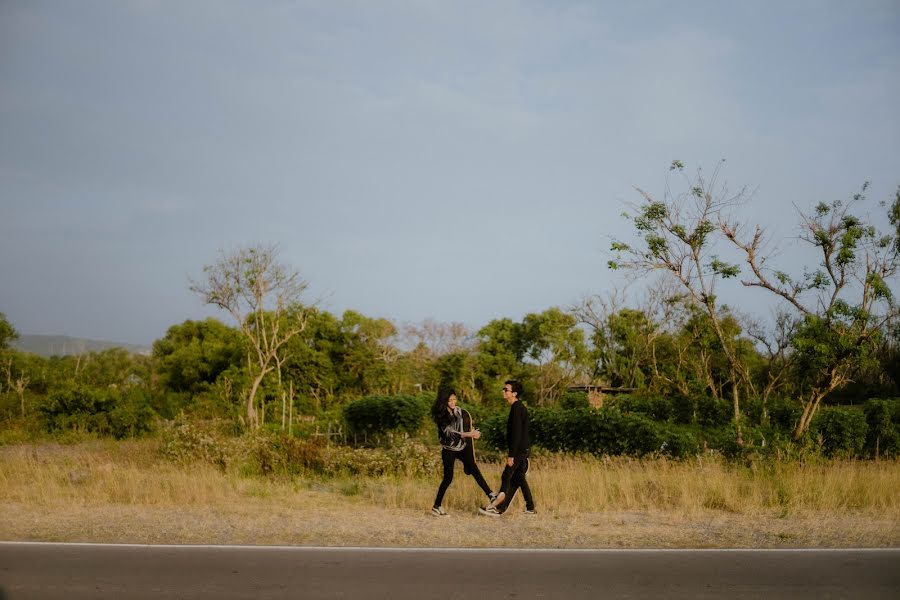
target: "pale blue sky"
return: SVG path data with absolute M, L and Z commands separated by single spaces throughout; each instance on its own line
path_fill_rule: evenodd
M 757 188 L 746 214 L 786 237 L 795 233 L 794 207 L 848 197 L 870 179 L 872 200 L 888 199 L 900 181 L 900 8 L 897 0 L 764 2 L 274 1 L 3 1 L 0 5 L 0 309 L 22 333 L 69 335 L 149 344 L 174 324 L 215 313 L 188 291 L 187 276 L 198 276 L 219 250 L 255 242 L 280 244 L 284 261 L 296 267 L 311 284 L 310 299 L 324 297 L 323 307 L 338 314 L 348 308 L 401 323 L 431 318 L 479 327 L 491 320 L 571 304 L 584 294 L 605 292 L 618 281 L 606 266 L 609 236 L 624 231 L 624 202 L 637 199 L 633 185 L 660 193 L 671 159 L 709 168 L 725 157 L 728 182 Z

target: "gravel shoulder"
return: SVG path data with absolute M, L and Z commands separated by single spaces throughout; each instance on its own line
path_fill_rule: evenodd
M 511 513 L 496 519 L 457 511 L 445 518 L 432 517 L 429 512 L 361 506 L 359 502 L 339 501 L 326 502 L 302 493 L 292 505 L 274 507 L 268 502 L 250 502 L 231 508 L 202 509 L 198 507 L 76 506 L 61 510 L 10 503 L 0 504 L 0 540 L 14 541 L 99 542 L 103 543 L 432 547 L 617 548 L 821 548 L 900 547 L 900 520 L 862 515 L 817 515 L 786 517 L 737 515 L 710 511 L 690 518 L 662 513 L 593 512 L 562 516 L 546 513 L 529 516 Z

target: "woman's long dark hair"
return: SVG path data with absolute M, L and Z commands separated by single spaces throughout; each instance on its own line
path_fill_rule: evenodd
M 440 427 L 445 426 L 449 421 L 451 417 L 448 411 L 448 401 L 451 395 L 456 395 L 455 391 L 450 388 L 439 389 L 435 402 L 433 403 L 431 411 L 434 422 Z

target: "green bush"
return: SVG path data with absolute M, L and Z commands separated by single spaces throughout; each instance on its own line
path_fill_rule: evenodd
M 698 408 L 694 397 L 680 393 L 676 393 L 671 396 L 671 417 L 673 422 L 681 424 L 688 425 L 696 423 Z
M 802 413 L 802 407 L 798 401 L 792 399 L 780 397 L 776 397 L 771 399 L 768 407 L 769 421 L 771 425 L 784 432 L 792 432 L 799 421 Z
M 563 409 L 535 408 L 529 410 L 530 419 L 529 430 L 532 444 L 551 451 L 594 454 L 599 456 L 606 455 L 621 455 L 642 456 L 656 453 L 661 455 L 680 457 L 695 454 L 699 448 L 696 435 L 686 427 L 655 422 L 644 415 L 633 413 L 624 413 L 616 408 L 592 409 Z M 506 417 L 498 415 L 484 421 L 482 426 L 483 440 L 488 444 L 501 450 L 505 448 Z
M 78 384 L 68 384 L 52 390 L 38 405 L 38 411 L 44 430 L 51 433 L 72 431 L 93 433 L 103 435 L 111 435 L 119 439 L 127 437 L 137 437 L 152 431 L 156 415 L 150 404 L 149 394 L 141 388 L 132 388 L 124 390 L 96 388 Z
M 623 413 L 635 413 L 644 415 L 656 421 L 668 421 L 672 418 L 674 413 L 672 401 L 659 395 L 639 394 L 622 395 L 615 400 L 614 405 L 620 409 Z
M 697 423 L 704 427 L 722 427 L 727 425 L 733 421 L 734 415 L 732 402 L 724 399 L 717 399 L 706 395 L 702 395 L 697 398 Z
M 156 414 L 151 407 L 149 393 L 140 388 L 135 388 L 114 396 L 118 396 L 109 416 L 110 433 L 118 439 L 139 437 L 153 432 Z
M 900 399 L 883 399 L 873 398 L 866 402 L 863 408 L 868 429 L 866 438 L 865 447 L 868 454 L 872 456 L 883 456 L 887 457 L 900 455 Z
M 109 412 L 115 407 L 108 391 L 77 384 L 68 384 L 52 390 L 38 406 L 38 410 L 45 428 L 50 433 L 71 430 L 105 434 L 109 432 Z
M 344 418 L 351 434 L 378 437 L 383 436 L 389 432 L 398 431 L 414 434 L 419 431 L 430 408 L 430 398 L 407 395 L 395 396 L 370 396 L 348 403 L 344 408 Z
M 587 392 L 577 392 L 567 391 L 561 396 L 559 403 L 560 408 L 565 409 L 576 409 L 589 408 L 590 406 Z
M 814 419 L 811 428 L 815 436 L 821 438 L 822 451 L 829 457 L 836 456 L 851 457 L 860 455 L 865 445 L 868 427 L 866 421 L 866 416 L 861 410 L 845 407 L 826 407 L 821 409 Z

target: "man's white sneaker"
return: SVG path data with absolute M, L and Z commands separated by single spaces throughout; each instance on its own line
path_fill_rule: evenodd
M 433 516 L 442 517 L 450 516 L 449 515 L 441 506 L 437 506 L 432 508 L 431 512 Z
M 497 510 L 497 508 L 491 505 L 486 505 L 488 506 L 478 508 L 479 514 L 494 517 L 498 517 L 502 514 Z

